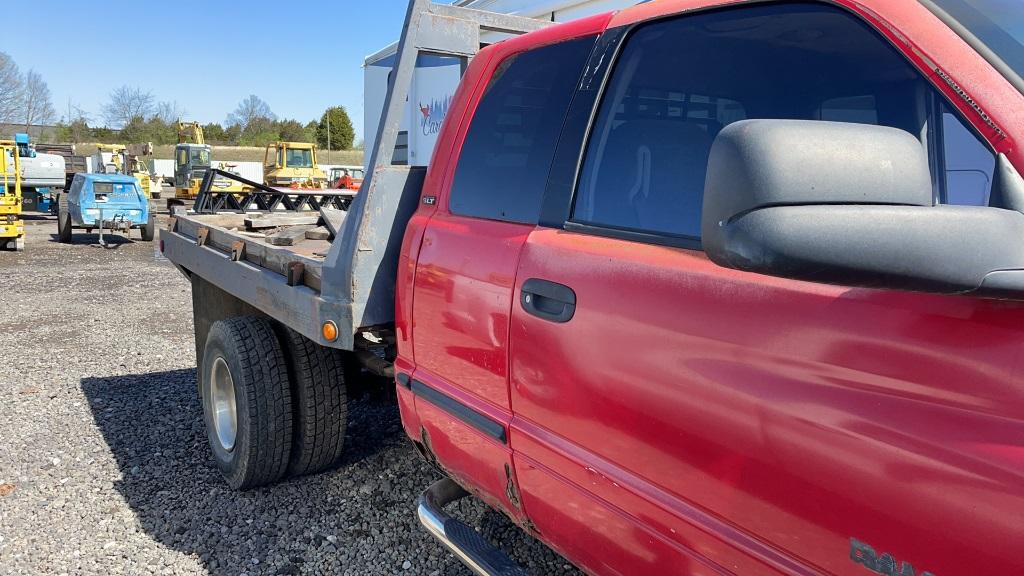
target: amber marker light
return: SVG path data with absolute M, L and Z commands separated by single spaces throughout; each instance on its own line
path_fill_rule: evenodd
M 338 329 L 336 324 L 332 321 L 325 321 L 322 326 L 322 335 L 324 339 L 330 342 L 337 340 L 338 336 Z

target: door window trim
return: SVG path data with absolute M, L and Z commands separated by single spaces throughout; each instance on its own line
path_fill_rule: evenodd
M 579 88 L 584 78 L 593 72 L 590 67 L 598 46 L 607 32 L 590 31 L 579 34 L 561 37 L 535 45 L 519 47 L 504 54 L 499 53 L 492 56 L 481 72 L 479 80 L 486 78 L 486 82 L 478 82 L 472 94 L 468 96 L 466 110 L 455 135 L 453 149 L 449 157 L 449 167 L 444 177 L 444 181 L 441 187 L 444 192 L 444 209 L 449 215 L 461 218 L 533 227 L 537 226 L 543 219 L 552 173 L 558 158 L 558 150 L 566 136 L 569 115 L 576 106 L 581 92 Z M 568 106 L 560 128 L 555 138 L 547 178 L 542 182 L 536 218 L 530 222 L 479 215 L 465 214 L 451 208 L 456 175 L 476 113 L 493 85 L 517 59 L 525 54 L 539 50 L 580 40 L 590 40 L 590 52 L 583 60 L 583 65 L 580 73 L 581 81 L 571 90 Z M 465 78 L 466 68 L 464 64 L 462 78 Z
M 703 250 L 701 239 L 690 236 L 673 235 L 662 232 L 657 232 L 635 229 L 567 220 L 564 224 L 563 229 L 570 231 L 628 241 L 699 251 Z
M 765 4 L 762 0 L 733 4 L 707 6 L 691 10 L 669 14 L 605 30 L 599 37 L 583 78 L 570 105 L 567 116 L 589 112 L 581 134 L 567 120 L 558 141 L 551 171 L 542 202 L 538 225 L 586 234 L 642 243 L 702 251 L 701 239 L 697 237 L 625 228 L 573 220 L 572 215 L 577 198 L 584 160 L 601 105 L 624 48 L 636 33 L 644 27 L 674 19 L 680 19 L 718 10 L 742 10 L 752 5 Z M 864 14 L 837 0 L 790 0 L 796 2 L 830 6 L 855 17 L 891 47 L 934 91 L 935 97 L 943 99 L 930 104 L 940 111 L 943 104 L 971 131 L 995 158 L 999 155 L 988 138 L 982 136 L 974 122 L 969 121 L 947 93 L 945 84 L 941 84 L 904 51 L 884 29 L 886 22 L 882 20 L 873 21 Z M 569 186 L 558 180 L 559 176 L 565 178 L 569 171 L 559 165 L 559 152 L 563 145 L 572 147 L 576 159 Z M 601 75 L 599 87 L 594 91 L 592 98 L 580 98 L 586 87 L 597 74 Z M 930 161 L 935 137 L 930 126 L 927 134 L 928 142 L 923 142 Z M 945 183 L 941 182 L 934 187 L 935 193 L 945 196 Z M 588 106 L 589 110 L 576 110 L 577 103 Z M 994 188 L 990 193 L 991 199 L 997 195 Z M 944 151 L 936 150 L 940 157 Z M 556 166 L 561 170 L 556 174 Z

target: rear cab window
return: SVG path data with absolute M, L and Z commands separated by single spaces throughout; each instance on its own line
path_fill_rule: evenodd
M 738 120 L 759 118 L 815 120 L 883 125 L 905 130 L 918 138 L 930 154 L 936 203 L 988 205 L 995 161 L 992 151 L 892 45 L 861 19 L 843 9 L 823 4 L 796 2 L 725 8 L 642 24 L 629 34 L 606 83 L 583 155 L 570 221 L 596 233 L 699 248 L 703 193 L 708 157 L 716 135 L 727 125 Z
M 538 220 L 543 192 L 563 121 L 595 39 L 590 36 L 540 47 L 511 56 L 501 62 L 493 74 L 474 114 L 460 153 L 450 193 L 449 208 L 453 214 L 500 221 L 535 224 Z

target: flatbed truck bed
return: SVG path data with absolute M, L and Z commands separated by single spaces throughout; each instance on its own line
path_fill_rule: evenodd
M 160 236 L 163 254 L 195 283 L 208 284 L 323 346 L 350 351 L 356 348 L 358 334 L 367 331 L 374 340 L 390 338 L 395 316 L 395 284 L 399 252 L 407 222 L 418 204 L 426 168 L 391 164 L 405 102 L 411 87 L 417 54 L 426 53 L 460 58 L 467 63 L 481 49 L 481 31 L 521 34 L 548 26 L 547 22 L 415 0 L 411 3 L 399 45 L 395 70 L 390 80 L 374 149 L 371 153 L 367 175 L 358 192 L 307 191 L 273 188 L 215 169 L 208 171 L 192 213 L 173 212 L 169 228 Z M 307 213 L 329 203 L 348 212 L 337 236 L 329 243 L 304 241 L 293 247 L 273 247 L 239 229 L 239 218 L 246 213 Z M 244 196 L 215 192 L 210 184 L 218 175 L 248 184 L 254 191 Z M 223 313 L 195 308 L 194 313 L 198 316 Z M 206 335 L 197 333 L 197 343 Z
M 269 187 L 217 169 L 208 170 L 191 211 L 177 205 L 160 237 L 160 250 L 191 282 L 197 366 L 197 381 L 210 446 L 217 465 L 231 488 L 244 489 L 271 483 L 284 477 L 314 473 L 330 468 L 342 455 L 347 416 L 347 382 L 365 370 L 386 378 L 389 387 L 396 383 L 396 288 L 401 250 L 408 222 L 421 202 L 432 207 L 437 197 L 421 195 L 428 168 L 392 164 L 395 145 L 418 54 L 423 53 L 461 58 L 466 64 L 481 48 L 481 31 L 521 34 L 547 27 L 550 22 L 432 3 L 428 0 L 411 0 L 367 173 L 359 190 L 295 190 Z M 418 506 L 420 518 L 441 541 L 467 563 L 510 565 L 503 555 L 476 538 L 463 543 L 448 533 L 461 523 L 448 517 L 440 507 L 468 494 L 450 480 Z M 234 179 L 253 189 L 245 194 L 217 191 L 212 182 L 221 177 Z M 329 228 L 329 236 L 305 234 L 317 225 Z

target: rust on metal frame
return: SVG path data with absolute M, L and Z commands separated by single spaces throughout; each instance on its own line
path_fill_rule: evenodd
M 240 240 L 235 240 L 237 241 L 232 242 L 231 249 L 231 260 L 236 262 L 244 260 L 246 257 L 246 245 L 244 241 Z

